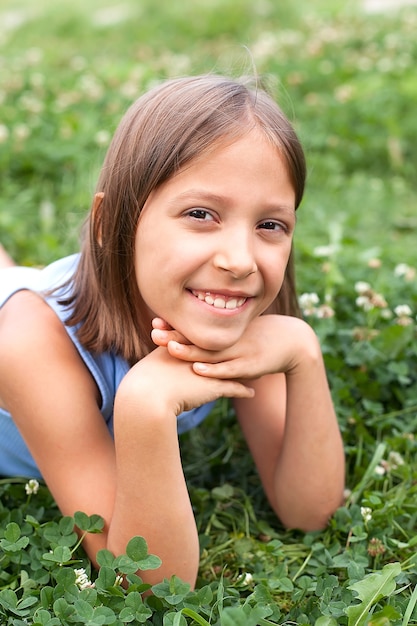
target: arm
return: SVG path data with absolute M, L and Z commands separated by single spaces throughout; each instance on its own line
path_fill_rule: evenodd
M 322 356 L 316 336 L 310 327 L 301 320 L 285 316 L 263 316 L 254 320 L 238 344 L 222 354 L 205 352 L 196 347 L 177 343 L 181 338 L 170 332 L 159 321 L 155 321 L 154 341 L 162 336 L 176 340 L 167 346 L 171 353 L 194 362 L 193 367 L 203 376 L 229 377 L 241 379 L 256 378 L 249 383 L 255 391 L 254 398 L 233 400 L 238 419 L 258 469 L 268 499 L 278 516 L 286 526 L 309 530 L 323 528 L 332 512 L 342 503 L 344 484 L 344 456 L 342 442 L 328 387 Z M 203 361 L 203 370 L 195 361 Z
M 202 378 L 194 373 L 190 365 L 170 357 L 164 348 L 157 349 L 133 367 L 122 382 L 115 399 L 115 446 L 99 410 L 99 393 L 92 378 L 55 313 L 35 293 L 21 292 L 11 298 L 0 311 L 0 396 L 2 405 L 11 413 L 62 513 L 69 516 L 79 509 L 88 514 L 99 513 L 105 520 L 104 534 L 86 536 L 85 549 L 94 563 L 97 550 L 105 547 L 117 554 L 123 553 L 127 542 L 135 535 L 145 536 L 151 551 L 162 558 L 163 564 L 159 570 L 141 573 L 144 581 L 152 583 L 175 574 L 194 585 L 199 559 L 198 536 L 181 466 L 176 428 L 176 416 L 178 412 L 224 395 L 249 397 L 253 393 L 238 382 Z
M 309 531 L 323 528 L 327 523 L 328 519 L 342 503 L 344 484 L 344 451 L 327 384 L 323 365 L 318 350 L 316 356 L 309 354 L 296 370 L 286 375 L 278 374 L 265 376 L 250 384 L 255 390 L 255 398 L 246 400 L 235 399 L 234 403 L 238 419 L 257 467 L 266 494 L 277 515 L 285 526 Z

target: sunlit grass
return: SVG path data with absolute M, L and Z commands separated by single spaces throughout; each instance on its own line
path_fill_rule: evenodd
M 63 2 L 2 0 L 0 14 L 0 240 L 20 263 L 41 265 L 78 249 L 79 229 L 89 207 L 100 165 L 113 130 L 130 102 L 151 85 L 164 77 L 203 72 L 258 73 L 266 77 L 281 105 L 294 122 L 306 149 L 309 174 L 305 199 L 300 207 L 296 235 L 296 256 L 300 291 L 314 295 L 310 311 L 304 311 L 321 339 L 331 386 L 344 438 L 347 457 L 347 501 L 323 533 L 284 532 L 271 514 L 247 451 L 227 404 L 220 407 L 205 424 L 182 438 L 183 459 L 198 522 L 202 548 L 200 584 L 222 580 L 242 602 L 258 583 L 271 593 L 284 621 L 313 624 L 322 615 L 347 624 L 345 608 L 357 600 L 348 586 L 393 561 L 401 562 L 400 591 L 374 605 L 382 624 L 401 624 L 401 615 L 410 620 L 417 574 L 415 551 L 417 462 L 416 341 L 417 119 L 414 108 L 417 97 L 417 10 L 412 8 L 384 15 L 367 15 L 360 11 L 360 3 L 319 0 L 304 3 L 238 0 L 106 2 L 100 0 Z M 9 487 L 2 482 L 2 498 L 15 512 L 20 505 L 9 499 Z M 368 292 L 358 292 L 358 282 L 368 282 Z M 21 515 L 4 509 L 2 520 Z M 46 514 L 57 515 L 51 504 Z M 362 508 L 372 510 L 365 519 Z

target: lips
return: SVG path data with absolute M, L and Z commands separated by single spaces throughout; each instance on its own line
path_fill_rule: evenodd
M 246 302 L 247 298 L 245 297 L 229 296 L 222 294 L 218 294 L 210 292 L 204 291 L 191 290 L 191 292 L 195 297 L 209 305 L 219 309 L 235 309 L 241 307 Z

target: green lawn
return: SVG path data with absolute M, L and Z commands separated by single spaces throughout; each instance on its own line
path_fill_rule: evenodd
M 364 15 L 358 2 L 249 0 L 128 0 L 119 4 L 97 0 L 62 2 L 3 0 L 0 5 L 0 240 L 20 263 L 42 265 L 77 249 L 79 229 L 90 204 L 96 177 L 111 134 L 129 103 L 151 85 L 164 77 L 213 71 L 238 75 L 256 72 L 266 77 L 282 107 L 292 119 L 306 148 L 309 174 L 306 195 L 299 212 L 295 244 L 300 293 L 315 293 L 319 301 L 304 309 L 322 342 L 331 387 L 346 445 L 348 499 L 323 533 L 284 532 L 271 515 L 227 405 L 219 407 L 207 424 L 183 437 L 184 462 L 201 535 L 202 556 L 199 589 L 190 594 L 178 580 L 158 589 L 153 600 L 140 601 L 140 583 L 132 576 L 128 595 L 115 582 L 116 573 L 126 570 L 108 556 L 95 589 L 79 591 L 73 569 L 89 564 L 72 562 L 73 557 L 84 559 L 72 534 L 71 520 L 60 520 L 46 489 L 26 497 L 24 483 L 0 482 L 0 624 L 99 624 L 217 624 L 221 626 L 279 624 L 406 626 L 417 622 L 416 491 L 417 480 L 415 435 L 417 419 L 416 367 L 417 91 L 417 7 L 381 15 Z M 143 549 L 137 543 L 132 547 L 133 563 Z

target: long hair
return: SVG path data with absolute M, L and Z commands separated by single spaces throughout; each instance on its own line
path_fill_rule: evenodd
M 205 75 L 166 81 L 139 98 L 128 110 L 118 126 L 105 158 L 96 190 L 104 194 L 100 207 L 90 213 L 84 227 L 80 262 L 71 283 L 71 295 L 60 301 L 70 308 L 68 325 L 78 325 L 78 337 L 86 348 L 94 352 L 113 351 L 133 363 L 154 348 L 146 323 L 145 306 L 137 285 L 134 268 L 135 236 L 141 211 L 150 193 L 169 179 L 187 164 L 222 143 L 236 140 L 253 128 L 260 129 L 283 157 L 295 194 L 297 208 L 303 196 L 306 173 L 305 159 L 301 144 L 291 124 L 270 95 L 258 87 L 216 75 Z M 291 254 L 281 290 L 268 312 L 299 315 L 295 290 L 293 258 Z

